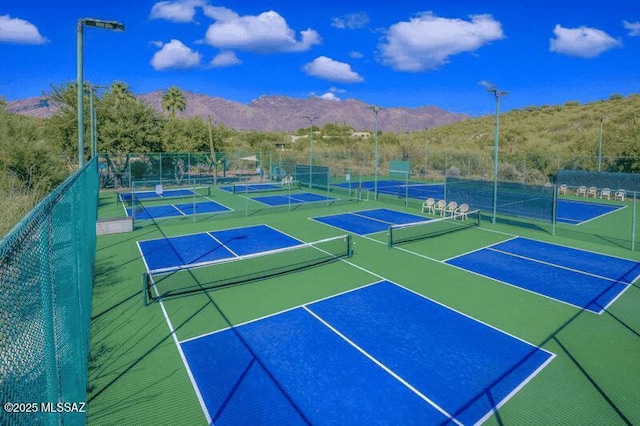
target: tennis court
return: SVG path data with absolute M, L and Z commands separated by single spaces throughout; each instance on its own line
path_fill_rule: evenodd
M 623 206 L 607 204 L 559 199 L 557 203 L 557 221 L 563 223 L 574 225 L 578 225 L 611 213 L 623 208 Z
M 385 208 L 365 210 L 333 215 L 316 217 L 311 219 L 339 229 L 359 235 L 366 235 L 389 230 L 390 225 L 424 222 L 431 220 L 425 217 Z
M 632 208 L 618 208 L 579 227 L 559 222 L 553 235 L 550 223 L 527 219 L 517 222 L 487 220 L 487 211 L 467 211 L 467 218 L 420 213 L 421 200 L 407 204 L 393 196 L 365 199 L 341 196 L 346 191 L 280 187 L 241 192 L 211 189 L 216 202 L 234 211 L 228 214 L 198 216 L 192 220 L 146 220 L 129 233 L 99 236 L 92 318 L 88 424 L 461 424 L 634 424 L 640 422 L 637 401 L 629 396 L 640 392 L 640 368 L 633 353 L 640 353 L 638 304 L 640 264 L 637 253 L 613 241 L 571 239 L 575 233 L 632 223 Z M 124 216 L 122 205 L 111 192 L 101 195 L 102 215 Z M 297 203 L 290 198 L 302 193 L 319 202 Z M 144 200 L 145 208 L 168 201 Z
M 154 273 L 169 272 L 190 267 L 201 266 L 221 260 L 300 245 L 301 241 L 282 233 L 266 224 L 253 226 L 215 231 L 165 238 L 142 241 L 137 242 L 149 272 Z
M 519 237 L 447 260 L 446 263 L 541 295 L 579 308 L 600 314 L 612 304 L 640 275 L 640 263 L 633 261 L 525 238 Z
M 182 341 L 180 345 L 209 424 L 358 424 L 376 419 L 388 424 L 474 424 L 484 421 L 553 359 L 553 354 L 462 314 L 388 281 L 380 281 L 364 287 L 310 303 L 234 327 Z
M 232 209 L 212 200 L 195 202 L 165 205 L 147 206 L 140 205 L 134 208 L 125 208 L 127 217 L 134 216 L 136 220 L 146 220 L 185 216 L 209 213 L 215 213 L 229 211 Z
M 158 189 L 141 191 L 127 192 L 122 192 L 118 193 L 118 197 L 121 202 L 130 202 L 133 200 L 150 200 L 167 198 L 191 197 L 196 196 L 209 195 L 210 191 L 209 187 L 193 188 L 185 188 L 165 189 L 160 186 Z
M 266 183 L 237 184 L 221 186 L 220 185 L 219 189 L 231 193 L 243 193 L 266 192 L 288 190 L 299 187 L 296 185 L 284 185 L 277 183 Z
M 268 196 L 252 197 L 253 200 L 265 205 L 272 206 L 276 206 L 292 204 L 312 203 L 323 202 L 329 202 L 336 201 L 336 198 L 307 192 L 303 192 L 301 193 L 293 193 L 285 195 L 276 195 Z
M 430 197 L 440 199 L 444 199 L 444 185 L 436 183 L 434 184 L 408 183 L 405 181 L 389 179 L 385 180 L 378 180 L 377 188 L 379 193 L 397 196 L 401 198 L 406 197 L 423 200 Z M 336 187 L 354 190 L 361 190 L 374 191 L 376 187 L 375 181 L 359 181 L 361 182 L 350 181 L 332 185 Z
M 557 222 L 573 225 L 578 225 L 595 219 L 623 208 L 623 206 L 612 204 L 599 203 L 594 201 L 582 201 L 562 199 L 558 199 L 556 217 Z M 423 201 L 428 198 L 441 199 L 445 199 L 445 184 L 431 184 L 409 183 L 398 180 L 379 180 L 377 188 L 379 194 L 391 195 L 400 198 L 409 198 Z M 375 191 L 375 181 L 363 181 L 361 182 L 350 182 L 335 184 L 333 186 L 355 190 Z M 469 202 L 464 200 L 446 200 L 449 201 L 455 201 L 459 203 Z M 479 208 L 471 203 L 470 204 L 471 208 Z

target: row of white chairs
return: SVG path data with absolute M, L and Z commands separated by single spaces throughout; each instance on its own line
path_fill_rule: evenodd
M 581 196 L 587 198 L 591 197 L 596 198 L 599 196 L 600 199 L 606 198 L 609 201 L 613 195 L 615 201 L 616 200 L 624 201 L 626 196 L 626 191 L 623 189 L 619 189 L 614 192 L 609 188 L 603 188 L 599 190 L 595 187 L 579 186 L 576 190 L 576 195 Z M 558 193 L 563 195 L 567 194 L 569 190 L 568 185 L 563 184 L 558 187 Z
M 294 180 L 293 176 L 286 176 L 282 178 L 281 184 L 284 185 L 293 185 L 294 181 Z
M 469 209 L 469 205 L 465 203 L 458 205 L 458 203 L 454 201 L 447 202 L 444 200 L 439 200 L 437 201 L 433 198 L 428 198 L 422 205 L 422 213 L 426 212 L 434 215 L 439 214 L 444 217 L 448 216 L 458 217 L 462 220 L 466 220 Z

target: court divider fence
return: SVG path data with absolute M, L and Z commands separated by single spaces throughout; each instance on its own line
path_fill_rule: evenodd
M 86 401 L 90 327 L 95 254 L 98 183 L 97 160 L 93 159 L 83 168 L 72 175 L 46 197 L 13 228 L 0 242 L 0 400 L 3 404 L 12 403 L 19 413 L 8 412 L 6 404 L 0 411 L 0 425 L 34 425 L 85 424 L 86 416 L 83 412 L 54 412 L 57 403 L 76 404 L 76 409 L 87 410 L 80 404 Z
M 244 190 L 244 203 L 232 211 L 216 212 L 216 217 L 243 216 L 290 211 L 349 202 L 381 201 L 393 205 L 419 209 L 426 198 L 446 198 L 463 203 L 451 193 L 453 185 L 446 194 L 446 180 L 473 181 L 485 193 L 484 204 L 472 203 L 471 209 L 481 209 L 484 218 L 493 211 L 486 202 L 492 191 L 493 179 L 491 156 L 458 151 L 432 153 L 417 160 L 410 155 L 399 160 L 382 156 L 379 165 L 377 186 L 372 184 L 375 178 L 372 153 L 357 144 L 353 150 L 338 146 L 315 153 L 310 164 L 308 152 L 294 150 L 262 152 L 243 152 L 215 153 L 215 160 L 208 153 L 116 154 L 101 154 L 99 167 L 102 186 L 128 191 L 137 181 L 172 182 L 204 179 L 213 182 L 211 187 L 249 183 L 280 183 L 286 178 L 295 182 L 300 191 L 328 192 L 328 198 L 321 203 L 298 203 L 293 200 L 277 206 L 252 203 L 257 194 Z M 499 197 L 497 205 L 499 222 L 541 229 L 546 232 L 634 250 L 639 234 L 635 219 L 638 177 L 628 173 L 598 172 L 570 169 L 589 166 L 594 161 L 522 153 L 501 156 L 498 173 L 500 190 L 508 192 L 508 188 L 521 192 L 519 188 L 528 188 L 542 195 L 523 202 L 519 199 Z M 619 189 L 625 189 L 624 182 L 633 184 L 626 192 L 623 211 L 613 214 L 617 220 L 607 219 L 568 225 L 558 222 L 558 205 L 568 206 L 564 201 L 577 201 L 575 183 L 598 187 L 598 194 L 607 186 L 613 191 L 610 199 L 580 200 L 591 203 L 609 203 L 623 201 L 613 197 Z M 558 194 L 556 187 L 564 183 L 569 184 L 570 194 Z M 293 194 L 296 187 L 291 185 L 284 191 Z M 551 194 L 556 195 L 557 201 L 551 200 Z

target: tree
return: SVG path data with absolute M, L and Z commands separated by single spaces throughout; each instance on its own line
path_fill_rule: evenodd
M 172 86 L 164 94 L 162 98 L 162 109 L 169 111 L 170 117 L 175 117 L 176 111 L 184 111 L 186 108 L 186 98 L 181 90 L 176 86 Z
M 163 120 L 152 107 L 131 95 L 125 95 L 117 89 L 108 91 L 104 96 L 96 101 L 98 136 L 98 151 L 103 152 L 161 152 L 163 149 L 161 135 Z
M 163 148 L 168 152 L 203 152 L 209 150 L 209 131 L 208 124 L 203 121 L 200 117 L 191 117 L 177 120 L 171 119 L 164 122 L 162 133 L 162 140 Z
M 17 189 L 38 189 L 42 191 L 47 191 L 62 181 L 68 172 L 56 151 L 51 149 L 51 144 L 47 139 L 48 134 L 43 128 L 43 120 L 12 114 L 6 111 L 5 107 L 0 102 L 0 191 L 11 191 Z

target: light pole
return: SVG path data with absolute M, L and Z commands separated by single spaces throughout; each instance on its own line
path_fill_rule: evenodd
M 106 21 L 90 18 L 83 18 L 78 20 L 77 29 L 77 104 L 78 126 L 78 144 L 79 166 L 81 169 L 84 165 L 84 101 L 83 62 L 83 30 L 84 26 L 101 28 L 118 31 L 124 31 L 125 25 L 115 21 Z
M 429 128 L 425 127 L 425 180 L 427 180 L 428 172 L 427 170 L 428 166 L 428 129 Z
M 499 137 L 499 114 L 500 98 L 508 94 L 508 92 L 502 91 L 495 87 L 491 87 L 487 90 L 493 93 L 495 97 L 496 101 L 495 124 L 494 133 L 494 177 L 493 200 L 493 209 L 492 224 L 496 223 L 497 206 L 498 180 L 498 159 Z
M 376 106 L 367 107 L 372 110 L 375 114 L 375 122 L 374 145 L 374 200 L 377 200 L 378 190 L 378 113 L 384 108 Z
M 600 118 L 599 140 L 598 159 L 598 172 L 601 172 L 602 152 L 602 146 L 603 126 L 603 120 L 604 119 Z
M 104 89 L 108 88 L 107 86 L 89 85 L 90 97 L 90 107 L 91 133 L 91 148 L 92 158 L 97 156 L 97 115 L 96 110 L 94 104 L 94 97 L 97 89 Z
M 312 172 L 313 150 L 313 122 L 319 117 L 311 116 L 305 116 L 304 118 L 308 119 L 310 123 L 310 140 L 309 173 L 309 188 L 312 188 Z

